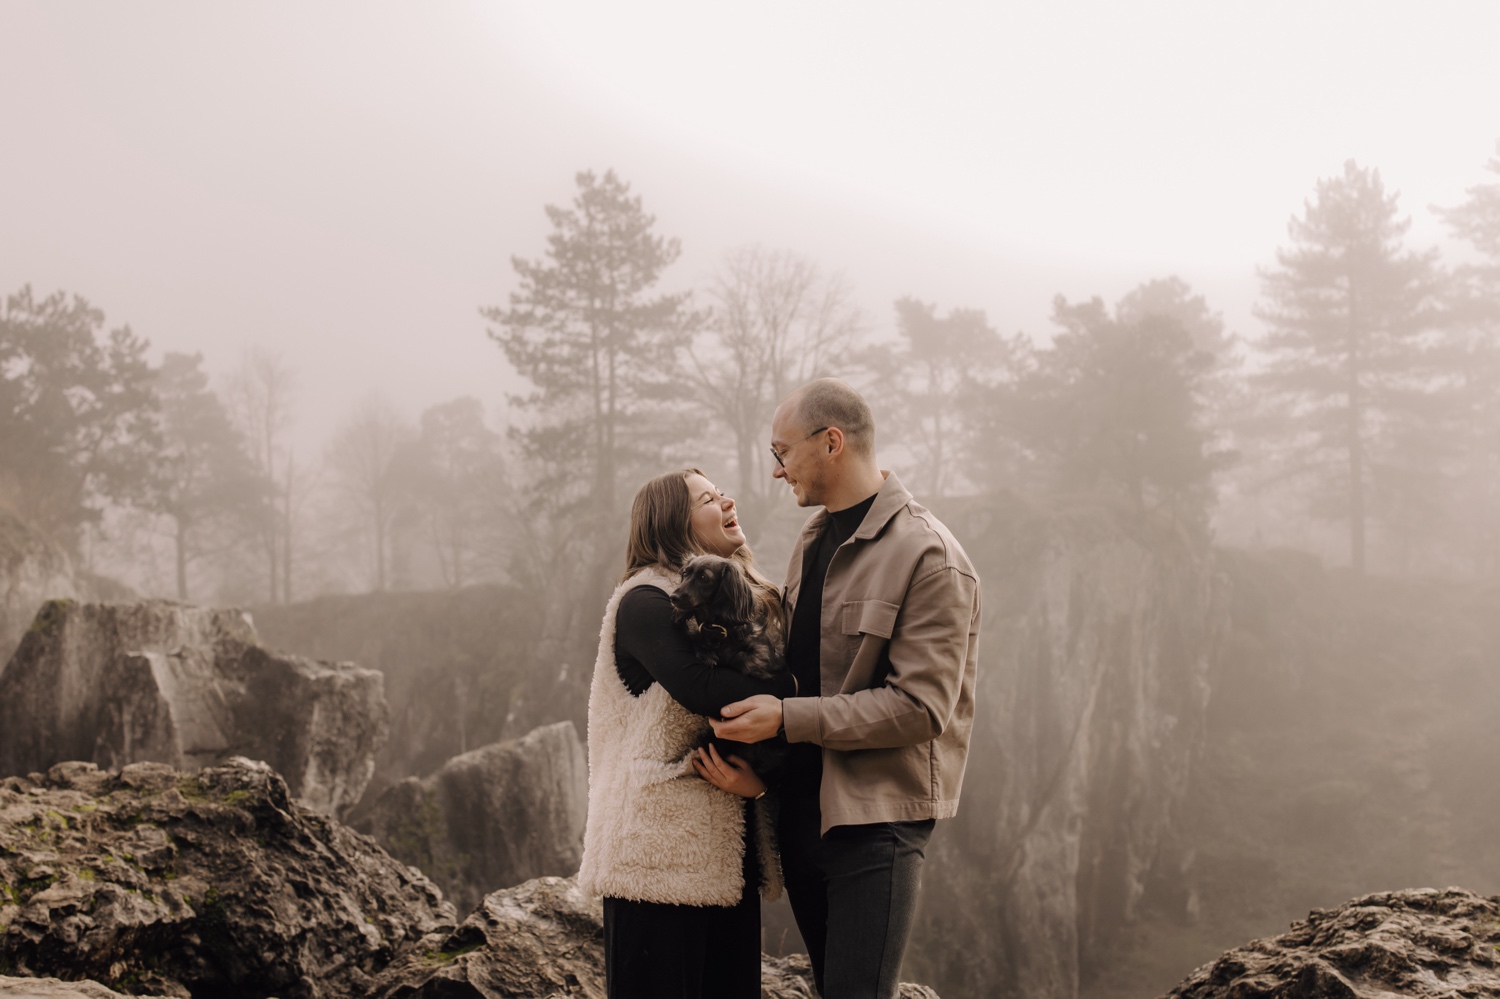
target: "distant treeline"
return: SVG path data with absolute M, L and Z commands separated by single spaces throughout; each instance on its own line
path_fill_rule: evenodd
M 545 208 L 553 229 L 539 258 L 512 257 L 518 283 L 506 306 L 481 309 L 490 336 L 533 390 L 509 400 L 515 415 L 502 433 L 490 424 L 479 400 L 464 397 L 428 408 L 414 425 L 378 397 L 365 401 L 317 456 L 296 455 L 291 444 L 298 376 L 277 357 L 253 351 L 215 388 L 199 354 L 147 359 L 148 342 L 75 295 L 18 290 L 0 310 L 0 503 L 84 560 L 145 590 L 196 600 L 284 602 L 330 591 L 445 586 L 495 579 L 584 597 L 612 572 L 629 498 L 640 481 L 675 464 L 701 465 L 738 499 L 753 536 L 794 518 L 769 475 L 768 430 L 775 402 L 813 376 L 840 375 L 866 392 L 876 410 L 882 460 L 925 498 L 1014 490 L 1040 502 L 1108 502 L 1172 524 L 1193 537 L 1309 547 L 1353 568 L 1487 576 L 1500 574 L 1500 156 L 1461 204 L 1436 211 L 1469 253 L 1461 263 L 1406 245 L 1407 223 L 1377 172 L 1349 161 L 1340 175 L 1319 180 L 1261 278 L 1260 336 L 1238 337 L 1190 286 L 1174 276 L 1147 281 L 1115 303 L 1053 299 L 1053 328 L 1045 342 L 997 333 L 982 311 L 900 298 L 894 305 L 896 336 L 878 337 L 843 279 L 796 253 L 748 245 L 729 253 L 702 289 L 666 294 L 658 285 L 681 251 L 616 174 L 578 173 L 572 204 Z

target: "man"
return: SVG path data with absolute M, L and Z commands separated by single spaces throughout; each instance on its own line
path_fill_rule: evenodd
M 786 700 L 763 694 L 724 707 L 713 729 L 723 738 L 753 743 L 784 733 L 794 752 L 781 793 L 779 836 L 788 897 L 809 952 L 818 988 L 824 999 L 884 999 L 897 996 L 899 970 L 913 919 L 921 862 L 935 820 L 956 814 L 972 721 L 980 610 L 979 581 L 965 553 L 945 527 L 875 460 L 873 419 L 864 398 L 838 379 L 812 381 L 781 403 L 772 420 L 773 475 L 790 485 L 800 506 L 825 508 L 808 519 L 792 554 L 784 593 L 789 624 L 787 655 L 800 695 Z

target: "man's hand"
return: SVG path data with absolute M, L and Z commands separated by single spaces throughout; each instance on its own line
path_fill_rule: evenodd
M 773 738 L 781 729 L 783 722 L 782 701 L 771 695 L 754 695 L 749 698 L 726 705 L 720 711 L 723 720 L 710 719 L 715 735 L 720 738 L 746 743 L 754 743 Z

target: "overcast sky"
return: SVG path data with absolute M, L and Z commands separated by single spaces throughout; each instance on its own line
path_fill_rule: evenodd
M 1415 246 L 1442 242 L 1428 206 L 1459 202 L 1500 140 L 1500 2 L 927 3 L 480 2 L 0 2 L 0 293 L 75 291 L 164 350 L 203 351 L 211 371 L 226 372 L 251 343 L 279 352 L 302 375 L 302 431 L 318 443 L 363 395 L 382 391 L 409 412 L 468 393 L 498 414 L 505 388 L 517 388 L 476 309 L 504 302 L 513 284 L 510 255 L 541 256 L 547 227 L 542 205 L 569 201 L 576 170 L 615 168 L 685 252 L 666 280 L 674 289 L 701 283 L 726 249 L 749 241 L 798 251 L 847 276 L 878 331 L 891 331 L 891 302 L 902 295 L 986 310 L 1000 331 L 1046 335 L 1051 296 L 1116 298 L 1143 280 L 1178 273 L 1240 332 L 1254 334 L 1255 267 L 1267 265 L 1314 184 L 1350 158 L 1378 167 L 1412 219 Z

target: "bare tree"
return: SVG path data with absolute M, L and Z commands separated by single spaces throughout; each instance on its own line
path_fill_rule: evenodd
M 513 490 L 502 454 L 504 439 L 485 424 L 483 405 L 474 397 L 462 397 L 426 409 L 420 417 L 420 432 L 401 447 L 391 468 L 414 523 L 435 560 L 444 586 L 458 587 L 470 582 L 487 549 L 509 532 L 514 512 L 501 513 L 496 506 L 513 500 Z
M 792 252 L 749 245 L 728 251 L 707 290 L 714 306 L 710 324 L 692 342 L 685 360 L 685 376 L 697 402 L 711 411 L 732 435 L 737 465 L 739 502 L 759 515 L 770 501 L 772 484 L 765 467 L 769 425 L 775 405 L 797 386 L 813 378 L 843 373 L 852 367 L 853 346 L 866 327 L 845 280 L 839 274 L 826 274 L 815 262 Z
M 371 396 L 360 405 L 355 414 L 336 435 L 327 452 L 327 463 L 339 488 L 362 516 L 370 531 L 376 591 L 384 591 L 387 585 L 388 540 L 391 526 L 400 506 L 400 476 L 393 474 L 394 461 L 402 445 L 411 437 L 411 430 L 389 402 L 379 396 Z
M 291 601 L 295 464 L 287 436 L 292 423 L 297 381 L 295 372 L 277 355 L 259 348 L 249 348 L 229 377 L 225 394 L 231 418 L 244 438 L 252 461 L 262 481 L 262 496 L 250 523 L 255 544 L 267 562 L 268 600 L 272 603 Z

